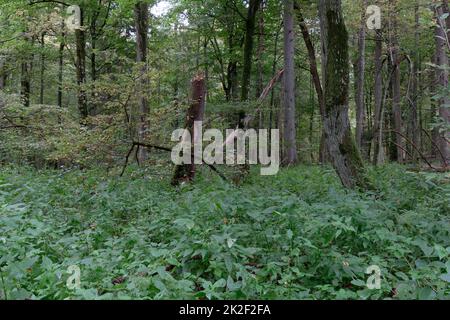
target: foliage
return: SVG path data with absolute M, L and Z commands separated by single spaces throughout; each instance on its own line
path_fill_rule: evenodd
M 202 171 L 198 183 L 174 189 L 160 175 L 162 169 L 132 170 L 131 176 L 118 179 L 116 171 L 108 174 L 101 170 L 77 171 L 39 171 L 24 167 L 2 167 L 0 175 L 0 299 L 19 299 L 313 299 L 448 299 L 450 295 L 450 224 L 449 218 L 450 198 L 449 177 L 435 174 L 411 173 L 398 166 L 371 169 L 370 173 L 378 188 L 378 193 L 362 193 L 344 190 L 331 169 L 306 166 L 282 171 L 278 177 L 251 176 L 241 187 L 230 185 Z M 382 271 L 382 290 L 368 290 L 365 285 L 368 276 L 365 272 L 370 265 L 378 265 Z M 77 264 L 81 270 L 81 289 L 69 290 L 66 286 L 67 268 Z

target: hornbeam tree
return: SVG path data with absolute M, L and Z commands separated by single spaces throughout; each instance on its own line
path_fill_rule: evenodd
M 349 60 L 348 33 L 343 18 L 341 0 L 321 0 L 320 9 L 324 11 L 320 15 L 327 30 L 324 41 L 326 45 L 327 51 L 325 75 L 325 115 L 323 128 L 326 142 L 326 146 L 333 165 L 344 186 L 348 188 L 368 188 L 369 184 L 365 176 L 365 169 L 358 149 L 352 135 L 349 118 Z

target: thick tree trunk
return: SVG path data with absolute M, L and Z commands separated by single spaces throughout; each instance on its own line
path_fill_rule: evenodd
M 366 110 L 364 96 L 365 68 L 365 59 L 366 29 L 366 25 L 365 12 L 367 4 L 367 0 L 363 0 L 363 13 L 361 19 L 361 24 L 358 36 L 358 55 L 356 65 L 355 75 L 356 87 L 355 97 L 356 109 L 356 130 L 355 137 L 357 146 L 361 150 L 366 147 L 366 141 L 362 141 L 367 130 L 366 124 Z
M 149 109 L 147 97 L 148 85 L 148 76 L 147 58 L 148 40 L 147 36 L 148 28 L 148 10 L 149 12 L 148 4 L 144 2 L 140 2 L 135 5 L 134 13 L 135 19 L 137 50 L 137 56 L 136 61 L 142 65 L 141 70 L 141 78 L 139 84 L 139 94 L 138 98 L 139 102 L 139 108 L 138 112 L 139 114 L 137 126 L 138 136 L 139 142 L 145 142 L 149 128 L 148 119 Z M 139 153 L 138 156 L 139 161 L 142 162 L 146 160 L 148 156 L 146 149 L 142 148 Z
M 194 143 L 198 132 L 195 132 L 195 127 L 194 125 L 196 121 L 203 121 L 205 109 L 205 101 L 206 89 L 205 80 L 203 75 L 197 75 L 192 81 L 192 101 L 186 117 L 185 129 L 189 131 L 191 138 L 191 164 L 184 164 L 176 166 L 174 175 L 172 181 L 172 185 L 177 186 L 184 182 L 191 182 L 195 177 L 196 170 L 195 166 Z
M 348 188 L 353 188 L 357 187 L 368 188 L 369 185 L 365 176 L 365 169 L 360 154 L 352 136 L 348 112 L 349 112 L 349 64 L 348 35 L 344 21 L 341 5 L 341 0 L 320 0 L 320 7 L 323 11 L 321 17 L 326 20 L 321 22 L 326 26 L 327 30 L 325 41 L 327 50 L 325 78 L 325 90 L 326 112 L 324 122 L 324 130 L 327 148 L 334 167 L 344 186 Z
M 88 117 L 88 112 L 87 97 L 86 92 L 84 87 L 86 83 L 86 46 L 85 31 L 81 28 L 75 30 L 76 50 L 76 70 L 78 90 L 78 107 L 80 115 L 82 121 Z M 80 13 L 80 24 L 82 28 L 84 21 L 83 16 L 85 10 L 81 9 Z
M 383 65 L 382 58 L 383 42 L 382 31 L 377 29 L 376 33 L 374 58 L 375 70 L 374 97 L 375 110 L 374 111 L 373 141 L 374 151 L 373 164 L 376 165 L 380 164 L 384 160 L 383 143 L 383 133 L 382 126 L 384 121 L 383 112 L 383 76 L 382 71 Z
M 246 21 L 246 29 L 244 49 L 244 53 L 243 74 L 242 82 L 241 101 L 247 101 L 249 97 L 250 84 L 251 76 L 254 41 L 254 37 L 256 21 L 256 15 L 259 8 L 262 0 L 250 0 L 249 3 Z
M 284 154 L 283 165 L 291 165 L 297 163 L 296 131 L 296 115 L 295 92 L 295 63 L 294 59 L 295 55 L 295 43 L 294 20 L 294 7 L 293 0 L 285 0 L 284 7 L 284 62 L 285 66 L 284 71 L 284 79 L 283 83 L 284 89 Z
M 441 97 L 438 102 L 438 109 L 440 121 L 442 121 L 444 125 L 440 128 L 437 143 L 440 148 L 440 152 L 442 155 L 442 165 L 447 166 L 449 161 L 450 153 L 450 132 L 448 128 L 450 124 L 450 111 L 448 107 L 450 104 L 450 99 L 448 95 L 449 73 L 447 69 L 449 65 L 449 61 L 448 54 L 446 49 L 447 47 L 445 30 L 446 26 L 445 20 L 440 18 L 449 13 L 444 11 L 444 6 L 440 6 L 436 8 L 436 17 L 438 24 L 435 29 L 436 37 L 435 35 L 436 43 L 436 64 L 438 67 L 436 70 L 436 82 L 439 87 L 438 91 L 443 91 L 440 95 Z

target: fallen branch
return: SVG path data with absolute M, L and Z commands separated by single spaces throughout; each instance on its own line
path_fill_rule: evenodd
M 163 151 L 168 152 L 172 152 L 172 149 L 164 147 L 148 144 L 146 144 L 138 142 L 133 142 L 132 146 L 126 156 L 126 160 L 120 175 L 121 177 L 124 175 L 125 171 L 128 166 L 131 155 L 136 147 L 138 147 L 137 151 L 141 147 Z M 212 171 L 221 177 L 225 182 L 229 182 L 225 175 L 224 175 L 214 166 L 210 164 L 206 164 L 211 170 Z
M 426 162 L 428 166 L 434 170 L 436 170 L 424 155 L 416 145 L 408 138 L 402 133 L 394 130 L 389 131 L 392 132 L 400 136 L 416 150 L 424 161 Z
M 438 151 L 443 161 L 445 167 L 448 167 L 447 161 L 443 154 L 441 149 L 437 144 L 432 138 L 428 132 L 423 128 L 422 129 L 422 130 L 426 135 L 428 137 L 432 144 Z

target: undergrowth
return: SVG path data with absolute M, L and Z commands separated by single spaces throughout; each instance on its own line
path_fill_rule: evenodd
M 450 295 L 450 196 L 449 177 L 441 174 L 411 173 L 398 166 L 389 166 L 369 170 L 378 191 L 371 193 L 344 190 L 331 169 L 302 166 L 282 171 L 276 177 L 259 177 L 256 171 L 240 186 L 230 185 L 203 170 L 194 185 L 186 185 L 176 189 L 170 186 L 166 174 L 157 175 L 134 168 L 129 169 L 128 176 L 119 179 L 116 172 L 107 173 L 98 170 L 80 171 L 42 171 L 21 167 L 0 168 L 0 299 L 448 299 Z M 381 290 L 368 290 L 366 283 L 370 275 L 364 273 L 372 264 L 381 268 Z M 79 266 L 81 289 L 68 289 L 69 266 Z

